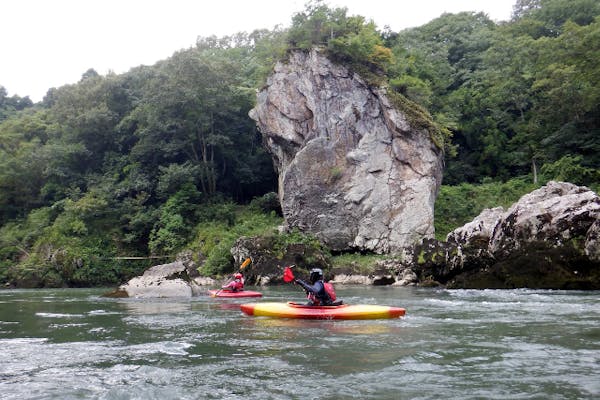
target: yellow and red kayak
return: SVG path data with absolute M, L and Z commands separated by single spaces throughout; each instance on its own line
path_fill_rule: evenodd
M 213 289 L 215 290 L 209 290 L 208 292 L 211 297 L 228 298 L 234 298 L 257 297 L 262 297 L 262 293 L 254 291 L 244 290 L 235 292 L 231 291 L 223 290 L 219 290 Z
M 246 314 L 252 316 L 262 316 L 280 318 L 313 319 L 336 320 L 387 319 L 394 318 L 398 318 L 405 315 L 405 308 L 375 305 L 350 305 L 328 306 L 311 306 L 290 302 L 285 303 L 279 302 L 262 302 L 260 303 L 247 303 L 240 306 L 242 311 Z

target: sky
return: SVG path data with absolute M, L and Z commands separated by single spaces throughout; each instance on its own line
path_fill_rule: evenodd
M 174 52 L 194 46 L 197 38 L 215 35 L 219 37 L 244 31 L 250 32 L 256 29 L 272 29 L 277 25 L 288 27 L 293 14 L 303 10 L 307 0 L 9 0 L 0 2 L 0 87 L 4 86 L 9 95 L 28 96 L 35 102 L 42 100 L 48 89 L 78 82 L 85 71 L 92 68 L 102 75 L 112 72 L 119 74 L 139 65 L 151 65 L 160 60 L 170 57 Z M 329 0 L 325 2 L 331 7 L 346 7 L 349 15 L 362 15 L 368 20 L 373 20 L 379 29 L 389 26 L 393 32 L 422 25 L 446 13 L 469 11 L 483 12 L 496 22 L 509 20 L 515 0 Z

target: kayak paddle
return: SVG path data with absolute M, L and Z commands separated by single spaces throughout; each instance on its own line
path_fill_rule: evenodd
M 295 277 L 291 269 L 292 268 L 296 265 L 292 265 L 290 266 L 286 266 L 284 270 L 283 279 L 285 283 L 289 283 L 294 281 L 295 279 Z

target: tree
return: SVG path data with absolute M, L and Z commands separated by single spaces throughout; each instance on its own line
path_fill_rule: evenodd
M 329 8 L 320 0 L 307 3 L 304 11 L 295 14 L 292 19 L 292 25 L 288 32 L 287 38 L 290 48 L 297 48 L 306 50 L 315 47 L 326 48 L 333 59 L 346 64 L 367 75 L 371 72 L 383 74 L 392 62 L 392 51 L 384 45 L 381 35 L 377 32 L 375 24 L 371 21 L 367 22 L 363 16 L 347 16 L 347 8 Z
M 1 122 L 18 111 L 20 111 L 33 106 L 33 102 L 29 98 L 28 96 L 22 98 L 16 95 L 11 96 L 13 97 L 8 97 L 8 93 L 6 89 L 0 84 L 0 122 Z
M 540 9 L 542 0 L 517 0 L 514 6 L 513 5 L 512 20 L 513 22 L 521 19 L 529 15 L 535 11 Z
M 513 12 L 511 21 L 516 24 L 514 28 L 522 33 L 526 33 L 537 39 L 544 36 L 549 37 L 556 37 L 561 34 L 563 25 L 569 20 L 579 25 L 587 25 L 593 23 L 595 16 L 600 15 L 600 3 L 596 0 L 518 0 L 513 8 Z
M 149 248 L 153 254 L 171 254 L 181 248 L 187 241 L 195 221 L 194 212 L 200 199 L 200 194 L 194 185 L 190 183 L 183 185 L 182 189 L 169 198 L 161 208 L 160 213 L 160 217 L 153 229 L 150 236 Z
M 488 126 L 494 121 L 484 112 L 486 97 L 471 89 L 483 84 L 483 80 L 477 75 L 484 66 L 483 55 L 493 44 L 497 33 L 495 24 L 484 14 L 463 12 L 458 14 L 445 14 L 425 25 L 398 33 L 393 40 L 393 50 L 396 62 L 388 72 L 391 86 L 411 99 L 427 107 L 438 124 L 453 133 L 453 141 L 458 147 L 458 158 L 450 158 L 455 150 L 447 152 L 445 181 L 455 183 L 464 180 L 476 180 L 483 172 L 477 168 L 483 162 L 488 162 L 490 157 L 498 159 L 492 152 L 493 146 L 484 152 L 483 136 L 489 128 L 493 132 L 488 135 L 488 143 L 498 143 L 491 139 L 498 129 Z M 494 168 L 489 171 L 498 171 Z

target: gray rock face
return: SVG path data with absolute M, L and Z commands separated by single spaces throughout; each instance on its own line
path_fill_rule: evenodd
M 464 246 L 475 245 L 480 245 L 480 247 L 486 247 L 493 233 L 494 228 L 505 211 L 502 207 L 495 207 L 497 208 L 483 210 L 474 220 L 455 230 L 449 233 L 446 240 L 449 242 L 453 242 Z
M 199 294 L 199 287 L 194 283 L 190 279 L 187 275 L 186 266 L 180 261 L 172 263 L 154 266 L 145 271 L 143 275 L 133 278 L 123 285 L 118 288 L 119 292 L 126 294 L 126 297 L 148 298 L 163 297 L 189 297 Z
M 553 247 L 560 247 L 571 240 L 580 238 L 584 241 L 589 229 L 598 219 L 600 215 L 600 199 L 597 194 L 587 188 L 574 185 L 570 183 L 550 181 L 547 185 L 524 196 L 505 213 L 498 222 L 495 227 L 489 243 L 489 250 L 497 257 L 501 257 L 523 247 L 525 243 L 543 242 Z
M 573 288 L 586 289 L 600 288 L 600 196 L 587 188 L 563 182 L 548 182 L 548 184 L 524 196 L 506 211 L 501 208 L 485 210 L 471 222 L 449 234 L 445 243 L 437 243 L 426 248 L 425 242 L 416 249 L 415 254 L 419 254 L 422 260 L 420 268 L 422 276 L 429 274 L 436 280 L 452 287 L 491 287 L 504 288 L 521 287 L 567 289 Z
M 506 211 L 500 207 L 485 210 L 472 221 L 448 234 L 447 239 L 448 243 L 455 243 L 462 247 L 472 246 L 487 250 L 496 258 L 505 257 L 524 247 L 529 243 L 542 242 L 549 247 L 559 247 L 572 240 L 581 238 L 589 248 L 588 254 L 594 253 L 594 240 L 597 236 L 598 222 L 600 215 L 600 196 L 587 188 L 574 185 L 570 183 L 550 181 L 544 186 L 524 196 Z
M 382 253 L 396 253 L 425 237 L 433 236 L 433 205 L 441 181 L 442 165 L 442 151 L 433 143 L 427 130 L 410 124 L 406 115 L 392 106 L 384 89 L 370 87 L 358 76 L 342 66 L 333 64 L 316 49 L 308 53 L 302 52 L 292 53 L 287 63 L 278 63 L 265 88 L 258 94 L 256 107 L 249 113 L 262 133 L 266 146 L 271 153 L 279 176 L 279 196 L 287 226 L 314 234 L 333 250 L 361 249 Z
M 585 252 L 588 257 L 593 261 L 600 262 L 600 219 L 597 219 L 587 232 L 585 246 Z

